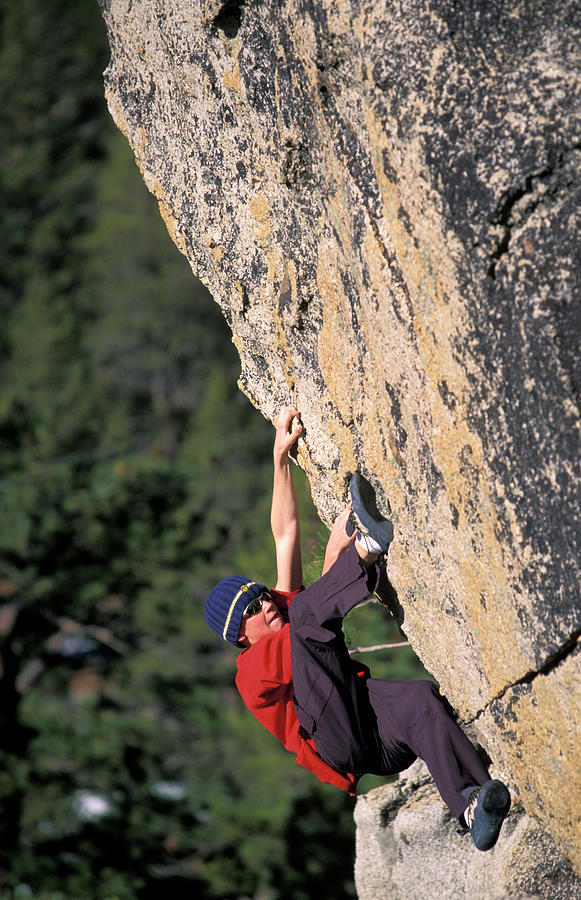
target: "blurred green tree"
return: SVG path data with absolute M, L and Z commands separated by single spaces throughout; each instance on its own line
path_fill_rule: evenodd
M 239 364 L 220 312 L 170 242 L 151 196 L 147 195 L 124 139 L 115 130 L 103 103 L 101 73 L 108 59 L 104 31 L 95 0 L 7 0 L 0 9 L 0 188 L 4 210 L 0 223 L 0 382 L 0 803 L 0 884 L 7 895 L 70 898 L 239 897 L 302 898 L 324 891 L 338 899 L 352 895 L 352 802 L 333 788 L 317 785 L 245 711 L 234 687 L 233 650 L 215 640 L 200 614 L 209 587 L 234 569 L 273 583 L 273 550 L 268 528 L 272 431 L 235 387 Z M 304 477 L 297 471 L 307 547 L 315 544 L 316 521 Z M 382 613 L 366 630 L 385 641 L 386 616 Z

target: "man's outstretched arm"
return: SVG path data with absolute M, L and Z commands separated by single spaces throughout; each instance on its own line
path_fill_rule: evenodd
M 298 410 L 292 406 L 285 406 L 281 410 L 278 418 L 273 452 L 274 472 L 271 514 L 271 526 L 276 548 L 277 577 L 276 590 L 291 592 L 302 586 L 302 565 L 300 543 L 300 516 L 298 500 L 293 480 L 288 452 L 302 433 L 302 425 L 297 425 L 291 433 L 288 428 L 294 416 L 299 416 Z

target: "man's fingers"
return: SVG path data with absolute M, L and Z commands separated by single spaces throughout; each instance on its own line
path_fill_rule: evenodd
M 277 427 L 283 428 L 288 430 L 289 425 L 292 418 L 300 415 L 299 411 L 293 406 L 285 406 L 281 408 L 277 422 Z
M 303 430 L 303 426 L 300 420 L 300 412 L 294 407 L 285 407 L 284 416 L 280 418 L 282 423 L 281 428 L 285 431 L 295 440 L 299 437 Z

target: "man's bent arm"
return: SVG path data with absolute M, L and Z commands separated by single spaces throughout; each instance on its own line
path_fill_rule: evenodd
M 271 527 L 275 543 L 277 568 L 276 590 L 291 592 L 302 586 L 302 565 L 300 545 L 300 514 L 298 500 L 293 480 L 288 452 L 303 431 L 300 423 L 290 434 L 289 426 L 294 416 L 299 416 L 298 410 L 292 406 L 285 406 L 280 412 L 277 424 L 273 453 L 274 474 L 271 513 Z
M 322 572 L 324 575 L 344 551 L 355 541 L 356 537 L 355 531 L 348 535 L 346 529 L 349 518 L 350 510 L 349 506 L 339 515 L 334 524 L 326 548 Z

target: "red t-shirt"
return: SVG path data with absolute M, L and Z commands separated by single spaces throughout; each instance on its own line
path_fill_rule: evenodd
M 238 655 L 236 684 L 245 704 L 260 723 L 264 726 L 291 752 L 296 756 L 295 762 L 314 773 L 322 782 L 329 783 L 346 791 L 353 796 L 356 792 L 357 777 L 348 773 L 338 772 L 321 759 L 317 752 L 313 741 L 300 726 L 293 703 L 293 693 L 290 632 L 287 609 L 288 605 L 300 591 L 290 593 L 270 592 L 286 623 L 280 631 L 265 636 Z

